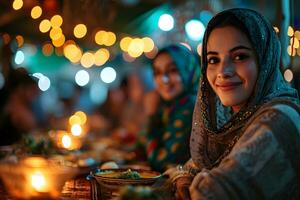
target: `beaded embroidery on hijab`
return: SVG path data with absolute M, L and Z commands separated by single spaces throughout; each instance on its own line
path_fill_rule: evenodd
M 247 35 L 256 52 L 258 60 L 258 78 L 253 93 L 249 99 L 247 104 L 242 107 L 240 111 L 234 114 L 230 113 L 230 108 L 223 106 L 220 101 L 211 88 L 206 77 L 202 76 L 200 82 L 200 86 L 194 111 L 191 141 L 191 155 L 196 165 L 211 168 L 216 161 L 205 160 L 204 152 L 207 152 L 205 143 L 208 137 L 218 139 L 218 137 L 233 134 L 233 137 L 229 137 L 232 141 L 228 147 L 229 151 L 240 136 L 233 132 L 242 128 L 255 111 L 265 103 L 272 100 L 283 98 L 299 104 L 298 93 L 285 82 L 279 68 L 280 62 L 280 43 L 273 28 L 262 15 L 253 10 L 241 8 L 234 8 L 222 12 L 216 15 L 209 23 L 204 36 L 202 54 L 202 74 L 206 74 L 207 64 L 207 49 L 206 49 L 208 38 L 213 29 L 222 25 L 225 19 L 231 18 L 240 25 L 229 24 L 238 28 Z

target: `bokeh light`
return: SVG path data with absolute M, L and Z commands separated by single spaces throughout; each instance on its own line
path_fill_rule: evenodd
M 87 71 L 83 70 L 80 70 L 76 73 L 75 78 L 75 82 L 80 86 L 84 86 L 88 84 L 89 82 L 90 76 L 89 78 L 89 73 Z
M 93 53 L 91 52 L 85 52 L 82 56 L 80 61 L 82 66 L 86 68 L 89 68 L 93 66 L 95 62 L 95 58 Z
M 47 77 L 43 75 L 39 80 L 38 83 L 38 87 L 39 87 L 41 91 L 46 91 L 50 88 L 51 84 L 50 79 Z
M 284 77 L 287 82 L 291 82 L 293 79 L 293 73 L 290 69 L 286 69 L 284 72 Z
M 110 67 L 105 67 L 100 73 L 100 77 L 103 82 L 108 83 L 112 83 L 116 78 L 116 72 L 114 68 Z
M 158 22 L 158 26 L 161 30 L 165 31 L 169 31 L 173 29 L 174 27 L 174 18 L 169 14 L 164 14 L 162 15 L 161 15 Z
M 31 17 L 34 19 L 38 19 L 42 14 L 42 8 L 40 6 L 36 6 L 32 8 L 31 13 Z
M 95 65 L 100 66 L 101 66 L 107 62 L 110 56 L 110 54 L 108 50 L 104 48 L 102 48 L 98 50 L 94 53 L 95 63 Z
M 132 38 L 130 37 L 125 37 L 121 39 L 120 44 L 120 48 L 125 52 L 127 52 L 130 44 L 132 40 Z
M 39 25 L 39 30 L 43 33 L 45 33 L 49 31 L 51 27 L 51 22 L 47 19 L 45 19 L 41 21 Z
M 75 37 L 78 38 L 82 38 L 86 35 L 87 31 L 87 29 L 85 25 L 83 24 L 79 24 L 77 25 L 76 25 L 73 32 Z
M 187 35 L 191 40 L 195 41 L 199 41 L 203 39 L 205 28 L 203 24 L 203 23 L 198 20 L 194 19 L 193 19 L 189 21 L 185 24 L 185 31 Z
M 22 8 L 23 6 L 23 0 L 14 0 L 12 6 L 14 10 L 18 10 Z
M 288 30 L 287 32 L 288 36 L 292 37 L 294 34 L 294 29 L 290 26 L 289 25 Z
M 155 45 L 154 44 L 153 40 L 152 39 L 148 37 L 143 37 L 145 38 L 142 38 L 144 45 L 144 52 L 151 52 L 153 49 Z
M 52 27 L 56 27 L 56 28 L 61 26 L 63 22 L 63 20 L 61 16 L 59 15 L 54 15 L 51 19 L 50 21 L 52 26 Z
M 25 59 L 25 56 L 22 50 L 18 50 L 15 55 L 15 59 L 14 60 L 17 65 L 19 65 L 23 63 Z

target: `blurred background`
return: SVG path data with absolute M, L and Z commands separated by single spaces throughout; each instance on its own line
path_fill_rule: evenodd
M 272 23 L 282 42 L 282 70 L 286 80 L 299 89 L 300 55 L 299 41 L 300 37 L 300 1 L 296 0 L 199 0 L 172 0 L 168 1 L 158 0 L 0 0 L 0 88 L 4 87 L 10 70 L 24 67 L 37 82 L 41 94 L 35 104 L 36 115 L 40 121 L 47 120 L 52 117 L 57 118 L 69 115 L 79 110 L 91 114 L 106 102 L 109 92 L 119 87 L 125 78 L 133 74 L 139 77 L 139 80 L 130 85 L 140 85 L 145 93 L 153 88 L 151 68 L 151 60 L 155 55 L 158 49 L 171 43 L 182 43 L 200 56 L 202 39 L 207 23 L 214 14 L 228 8 L 237 7 L 244 7 L 256 10 L 265 15 Z M 129 90 L 139 90 L 134 88 Z

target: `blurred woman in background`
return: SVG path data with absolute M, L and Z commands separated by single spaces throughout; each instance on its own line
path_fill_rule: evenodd
M 151 167 L 155 170 L 162 171 L 176 164 L 184 163 L 190 157 L 189 150 L 189 141 L 191 129 L 192 115 L 196 98 L 198 83 L 200 76 L 200 66 L 197 57 L 192 52 L 182 45 L 170 45 L 159 51 L 153 61 L 153 69 L 154 79 L 157 90 L 146 95 L 145 104 L 145 109 L 149 119 L 146 131 L 140 138 L 140 142 L 146 149 L 147 158 Z M 160 97 L 159 102 L 155 93 Z

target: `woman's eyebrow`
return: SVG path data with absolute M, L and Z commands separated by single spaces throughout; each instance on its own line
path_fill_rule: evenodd
M 240 45 L 238 46 L 237 46 L 229 50 L 229 52 L 233 52 L 237 50 L 244 49 L 251 51 L 252 51 L 252 48 L 246 46 Z M 218 55 L 218 52 L 214 51 L 211 51 L 207 52 L 207 55 Z
M 244 49 L 252 51 L 252 48 L 246 46 L 240 45 L 235 47 L 231 49 L 230 48 L 230 52 L 232 52 L 240 49 Z
M 211 51 L 207 52 L 207 55 L 217 55 L 218 53 L 214 51 Z

